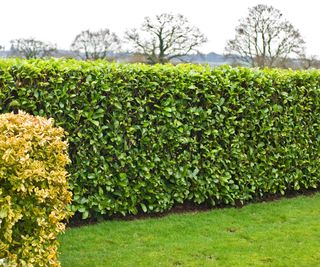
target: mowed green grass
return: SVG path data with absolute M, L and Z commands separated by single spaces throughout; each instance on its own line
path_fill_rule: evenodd
M 113 267 L 194 266 L 305 266 L 320 266 L 320 193 L 312 196 L 303 196 L 266 203 L 250 204 L 240 209 L 232 208 L 215 210 L 203 212 L 169 215 L 165 217 L 130 221 L 108 221 L 95 225 L 69 229 L 59 237 L 61 244 L 59 250 L 62 267 L 78 267 L 82 266 L 95 267 Z

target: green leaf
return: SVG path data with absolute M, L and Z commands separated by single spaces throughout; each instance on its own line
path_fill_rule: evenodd
M 100 124 L 99 121 L 94 120 L 90 120 L 91 123 L 98 127 L 99 127 Z
M 144 213 L 145 212 L 146 213 L 147 212 L 147 208 L 145 204 L 144 203 L 140 203 L 140 205 Z
M 122 180 L 125 180 L 127 178 L 127 174 L 125 173 L 120 173 L 119 175 Z
M 82 219 L 87 219 L 89 216 L 89 212 L 87 210 L 83 212 L 82 215 Z

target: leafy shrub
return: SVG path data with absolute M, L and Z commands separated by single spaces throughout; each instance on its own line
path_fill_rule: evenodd
M 67 153 L 67 143 L 63 141 L 64 135 L 62 128 L 54 128 L 52 120 L 36 117 L 23 113 L 15 114 L 0 114 L 0 238 L 0 265 L 9 266 L 60 266 L 56 260 L 57 248 L 56 236 L 65 228 L 62 221 L 70 215 L 65 206 L 71 201 L 71 193 L 67 191 L 67 186 L 65 166 L 69 161 Z
M 319 159 L 320 75 L 318 71 L 262 70 L 224 67 L 213 68 L 190 65 L 182 65 L 175 67 L 170 65 L 158 66 L 110 64 L 102 61 L 84 62 L 69 60 L 31 60 L 7 60 L 0 63 L 0 112 L 6 112 L 18 107 L 32 114 L 50 116 L 69 133 L 71 164 L 69 168 L 71 188 L 74 194 L 72 209 L 81 213 L 85 217 L 103 214 L 149 212 L 159 212 L 170 209 L 175 203 L 181 203 L 187 200 L 198 203 L 209 202 L 213 205 L 222 203 L 231 204 L 270 194 L 319 186 Z

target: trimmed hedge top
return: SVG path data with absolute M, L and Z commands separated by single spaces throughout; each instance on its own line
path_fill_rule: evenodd
M 224 203 L 231 204 L 267 194 L 318 186 L 320 177 L 319 167 L 320 75 L 319 71 L 264 70 L 224 67 L 213 68 L 191 65 L 162 65 L 150 66 L 138 64 L 126 65 L 112 64 L 101 61 L 89 62 L 70 60 L 6 60 L 0 62 L 0 112 L 6 112 L 18 108 L 33 114 L 51 117 L 69 133 L 71 165 L 69 169 L 71 187 L 74 195 L 72 209 L 83 214 L 83 218 L 93 215 L 118 213 L 157 212 L 169 209 L 175 204 L 188 200 L 198 203 L 208 201 L 214 204 Z

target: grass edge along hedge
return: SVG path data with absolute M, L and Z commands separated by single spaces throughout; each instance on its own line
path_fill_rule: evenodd
M 319 164 L 320 71 L 302 71 L 236 68 L 226 66 L 214 68 L 191 65 L 162 65 L 150 66 L 139 64 L 125 65 L 107 63 L 103 61 L 87 62 L 71 60 L 6 60 L 0 62 L 0 113 L 19 108 L 35 115 L 51 117 L 69 133 L 69 151 L 72 163 L 69 168 L 71 189 L 73 193 L 72 210 L 81 213 L 82 217 L 143 212 L 159 212 L 170 209 L 174 204 L 189 201 L 197 203 L 209 202 L 213 205 L 220 204 L 233 204 L 238 201 L 242 202 L 266 195 L 319 186 L 320 177 Z
M 57 260 L 57 235 L 64 230 L 65 225 L 62 221 L 69 217 L 70 213 L 67 209 L 67 204 L 71 202 L 71 192 L 68 191 L 65 167 L 69 160 L 67 153 L 67 144 L 64 140 L 64 132 L 62 128 L 53 127 L 53 120 L 32 116 L 22 112 L 18 114 L 9 113 L 0 115 L 0 238 L 0 266 L 61 266 Z

